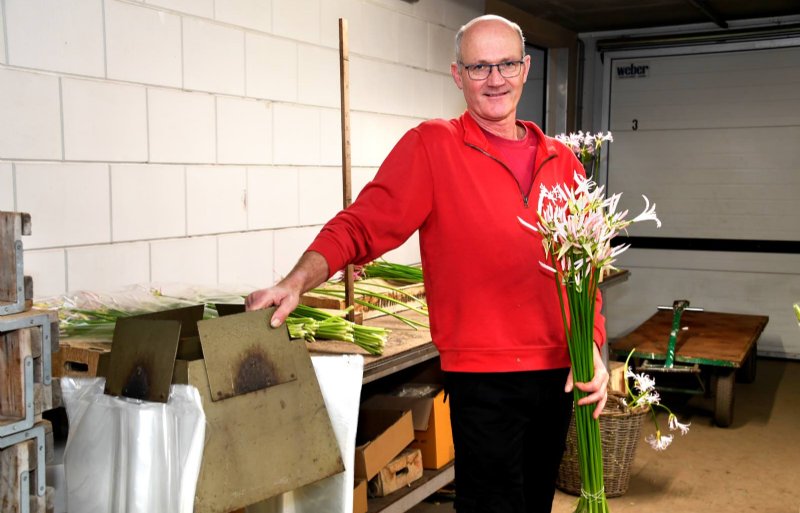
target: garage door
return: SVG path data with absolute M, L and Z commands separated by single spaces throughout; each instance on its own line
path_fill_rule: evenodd
M 720 52 L 702 48 L 631 52 L 605 56 L 606 80 L 605 116 L 616 140 L 609 148 L 606 179 L 609 192 L 623 192 L 623 206 L 634 211 L 642 207 L 641 193 L 656 202 L 662 229 L 651 223 L 634 226 L 629 234 L 633 248 L 620 263 L 632 270 L 630 284 L 609 291 L 607 300 L 610 334 L 619 336 L 647 318 L 658 304 L 668 304 L 680 297 L 708 310 L 770 315 L 769 324 L 759 343 L 759 354 L 800 359 L 800 328 L 791 308 L 800 296 L 800 46 L 762 48 L 766 45 L 754 43 Z

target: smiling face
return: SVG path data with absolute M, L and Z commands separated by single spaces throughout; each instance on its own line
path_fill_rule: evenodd
M 499 20 L 486 20 L 477 22 L 466 30 L 461 41 L 461 58 L 464 65 L 485 64 L 495 64 L 503 62 L 524 60 L 523 69 L 517 77 L 507 78 L 501 76 L 497 68 L 492 68 L 489 77 L 483 80 L 474 80 L 469 78 L 468 71 L 457 63 L 451 64 L 451 72 L 456 84 L 463 92 L 467 105 L 467 109 L 480 126 L 500 135 L 513 128 L 516 120 L 516 110 L 530 66 L 530 57 L 526 55 L 523 60 L 521 53 L 521 43 L 519 35 L 511 26 Z

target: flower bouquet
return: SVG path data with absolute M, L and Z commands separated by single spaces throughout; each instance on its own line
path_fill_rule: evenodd
M 660 226 L 654 206 L 644 197 L 646 205 L 644 211 L 632 220 L 626 219 L 627 211 L 618 212 L 617 208 L 621 195 L 617 194 L 605 199 L 603 188 L 576 172 L 574 176 L 574 186 L 561 184 L 549 189 L 542 186 L 538 206 L 538 223 L 534 226 L 519 218 L 522 224 L 541 235 L 547 262 L 539 262 L 543 267 L 554 273 L 556 289 L 561 307 L 561 315 L 568 344 L 574 380 L 578 382 L 590 382 L 594 375 L 593 352 L 593 336 L 595 300 L 599 283 L 606 272 L 615 269 L 612 262 L 629 246 L 625 245 L 611 247 L 611 239 L 634 222 L 653 220 Z M 582 488 L 576 512 L 602 513 L 609 512 L 604 489 L 601 441 L 598 420 L 592 417 L 593 405 L 578 406 L 577 401 L 586 395 L 575 387 L 573 394 L 576 402 L 575 415 Z
M 629 365 L 629 361 L 635 350 L 629 354 L 625 364 L 625 385 L 627 398 L 626 405 L 630 408 L 646 408 L 651 414 L 656 430 L 655 434 L 648 435 L 645 440 L 652 448 L 658 451 L 665 450 L 672 442 L 674 437 L 670 434 L 662 434 L 657 420 L 655 408 L 661 408 L 667 412 L 669 429 L 673 431 L 679 431 L 682 435 L 688 433 L 690 424 L 680 422 L 675 414 L 667 407 L 661 403 L 659 394 L 655 388 L 655 380 L 645 373 L 635 374 Z M 628 384 L 631 379 L 634 384 L 634 393 Z
M 576 156 L 580 161 L 584 168 L 587 178 L 596 181 L 599 168 L 602 149 L 605 142 L 613 142 L 613 137 L 611 132 L 603 133 L 598 133 L 593 135 L 589 132 L 578 131 L 577 133 L 563 134 L 556 135 L 556 139 L 565 144 Z

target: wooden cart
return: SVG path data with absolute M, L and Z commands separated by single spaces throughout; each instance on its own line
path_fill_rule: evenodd
M 680 391 L 703 393 L 709 392 L 714 398 L 714 421 L 721 427 L 728 427 L 733 421 L 734 391 L 737 373 L 742 381 L 751 382 L 755 378 L 757 341 L 768 321 L 768 316 L 698 311 L 685 311 L 675 335 L 675 368 L 695 376 L 701 388 L 693 389 L 689 388 Z M 648 362 L 665 362 L 668 358 L 668 348 L 674 315 L 672 311 L 660 310 L 629 334 L 611 345 L 610 351 L 619 358 L 625 359 L 633 350 L 633 358 L 640 362 L 639 368 L 647 370 L 668 370 L 663 365 L 659 367 Z M 661 377 L 660 373 L 656 377 L 657 387 Z

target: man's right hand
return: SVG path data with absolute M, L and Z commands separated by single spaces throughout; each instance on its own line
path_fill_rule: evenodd
M 301 294 L 319 285 L 329 276 L 327 262 L 321 254 L 313 251 L 309 251 L 303 254 L 295 266 L 287 276 L 273 287 L 257 290 L 248 295 L 245 301 L 246 311 L 263 309 L 273 306 L 278 306 L 270 322 L 273 327 L 279 327 L 298 305 Z
M 292 289 L 281 282 L 272 287 L 263 289 L 257 290 L 248 295 L 245 301 L 247 311 L 263 309 L 273 306 L 277 306 L 270 322 L 271 326 L 276 328 L 283 324 L 286 318 L 297 306 L 299 302 L 300 292 Z

